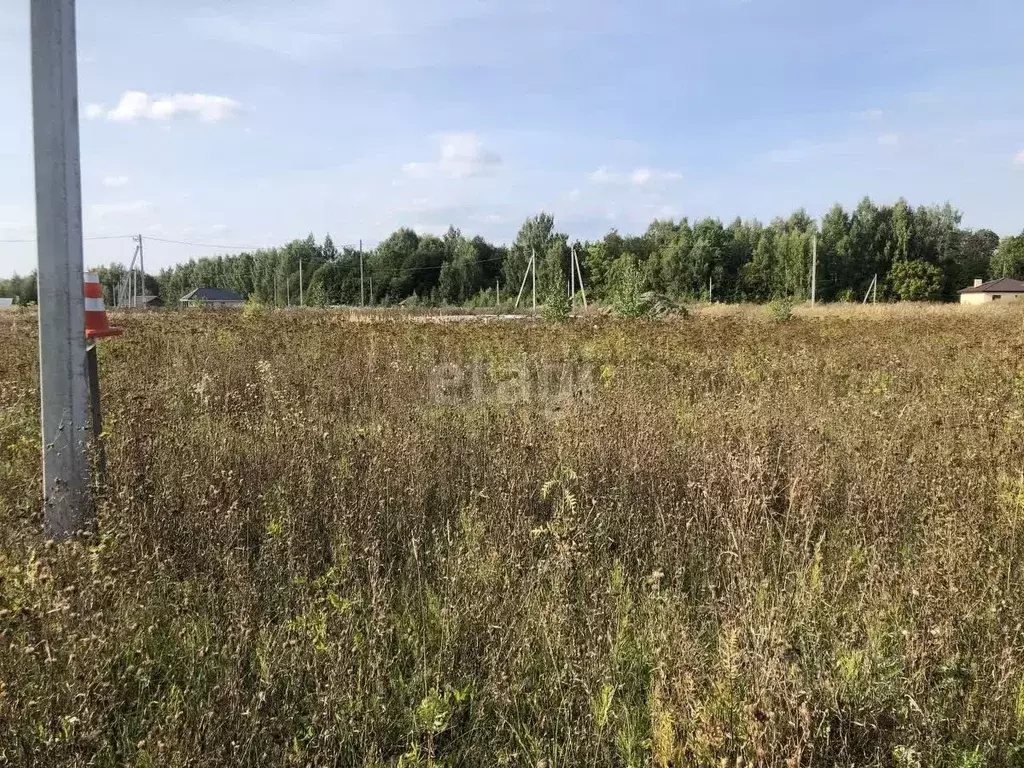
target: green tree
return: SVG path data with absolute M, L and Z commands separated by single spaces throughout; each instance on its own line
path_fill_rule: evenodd
M 329 233 L 325 237 L 324 241 L 320 249 L 320 256 L 323 261 L 332 261 L 339 257 L 339 253 Z
M 555 232 L 553 216 L 547 213 L 542 213 L 527 219 L 520 228 L 515 241 L 504 263 L 503 275 L 505 284 L 518 292 L 531 259 L 535 254 L 537 269 L 538 291 L 542 293 L 546 290 L 550 290 L 553 284 L 565 284 L 564 271 L 561 265 L 565 258 L 567 237 Z
M 941 297 L 943 273 L 938 267 L 923 260 L 901 260 L 894 263 L 888 277 L 890 288 L 896 297 L 903 301 L 924 301 L 935 300 Z
M 1024 232 L 1019 236 L 1004 238 L 1000 243 L 991 261 L 990 274 L 991 278 L 1011 277 L 1019 280 L 1024 278 Z
M 840 204 L 835 204 L 823 218 L 821 224 L 821 231 L 818 241 L 818 296 L 825 301 L 833 300 L 845 291 L 849 291 L 856 283 L 856 271 L 852 262 L 851 219 Z

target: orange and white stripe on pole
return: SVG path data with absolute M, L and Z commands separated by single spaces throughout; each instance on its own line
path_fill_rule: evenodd
M 123 329 L 110 326 L 105 310 L 102 288 L 97 273 L 84 273 L 85 333 L 87 339 L 94 339 L 119 336 L 123 334 Z

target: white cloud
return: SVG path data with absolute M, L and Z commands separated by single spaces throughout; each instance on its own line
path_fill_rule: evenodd
M 587 177 L 591 183 L 601 185 L 616 185 L 631 186 L 639 188 L 649 188 L 655 186 L 663 185 L 681 180 L 684 176 L 676 171 L 640 167 L 628 172 L 617 172 L 605 166 L 598 169 L 588 174 Z
M 644 187 L 655 184 L 672 182 L 681 180 L 683 176 L 680 172 L 646 168 L 639 168 L 634 170 L 630 176 L 630 182 L 635 186 Z
M 887 133 L 878 137 L 878 144 L 882 146 L 891 147 L 898 146 L 901 140 L 901 136 L 897 133 Z
M 111 203 L 102 203 L 94 204 L 89 207 L 89 212 L 94 216 L 98 218 L 104 218 L 112 216 L 129 215 L 137 214 L 146 212 L 152 209 L 152 202 L 143 200 L 130 201 Z
M 856 114 L 856 117 L 863 120 L 876 121 L 881 119 L 884 115 L 884 110 L 877 108 L 873 108 L 864 110 Z
M 110 188 L 117 188 L 125 186 L 129 183 L 129 178 L 125 176 L 108 176 L 103 179 L 103 186 Z
M 235 116 L 241 110 L 241 104 L 235 100 L 227 97 L 205 94 L 179 94 L 155 97 L 141 91 L 126 91 L 122 95 L 118 105 L 109 111 L 99 104 L 90 104 L 86 109 L 86 115 L 90 120 L 103 117 L 112 122 L 132 122 L 142 119 L 165 121 L 179 117 L 194 117 L 203 122 L 216 122 Z
M 473 132 L 444 133 L 440 138 L 440 159 L 433 162 L 410 162 L 403 165 L 403 173 L 413 178 L 426 178 L 439 175 L 451 178 L 465 178 L 483 175 L 500 165 L 502 161 L 499 155 L 485 147 L 479 137 Z
M 1020 168 L 1024 168 L 1024 149 L 1023 149 L 1017 153 L 1013 161 L 1013 166 Z

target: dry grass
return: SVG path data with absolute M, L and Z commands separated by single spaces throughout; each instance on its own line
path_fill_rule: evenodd
M 40 537 L 35 333 L 29 314 L 0 315 L 0 764 L 108 766 L 252 765 L 1010 766 L 1024 761 L 1024 375 L 1021 313 L 871 310 L 770 322 L 765 315 L 702 313 L 688 321 L 471 324 L 351 323 L 331 312 L 131 316 L 126 337 L 102 346 L 111 476 L 100 502 L 102 538 L 87 545 L 48 547 Z

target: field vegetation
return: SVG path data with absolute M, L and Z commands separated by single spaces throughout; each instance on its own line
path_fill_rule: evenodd
M 360 323 L 332 311 L 272 311 L 252 307 L 237 313 L 193 312 L 124 315 L 125 336 L 101 346 L 110 476 L 98 496 L 99 535 L 59 547 L 41 538 L 36 319 L 28 310 L 0 314 L 0 762 L 18 766 L 773 766 L 1024 766 L 1024 314 L 1012 308 L 708 310 L 670 319 L 419 323 L 391 316 Z

